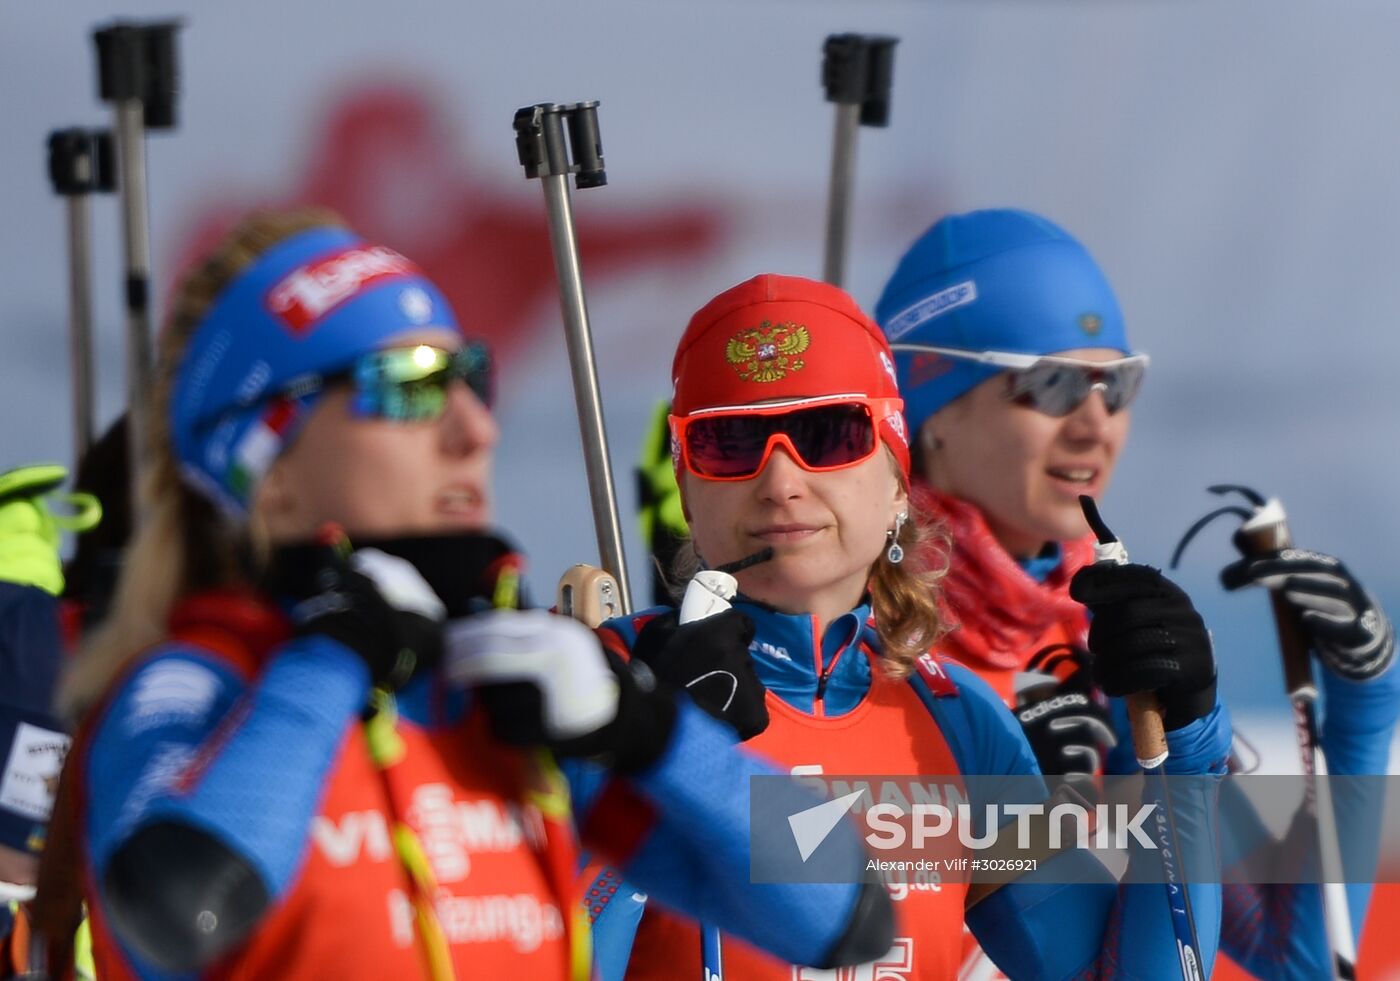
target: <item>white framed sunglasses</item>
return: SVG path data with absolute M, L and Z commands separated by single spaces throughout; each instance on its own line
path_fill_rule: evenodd
M 1076 410 L 1093 391 L 1101 392 L 1107 412 L 1112 414 L 1128 407 L 1138 394 L 1149 362 L 1147 354 L 1138 354 L 1103 362 L 1056 356 L 973 350 L 896 342 L 890 346 L 895 353 L 928 353 L 998 368 L 1007 372 L 1006 398 L 1052 417 L 1062 417 Z

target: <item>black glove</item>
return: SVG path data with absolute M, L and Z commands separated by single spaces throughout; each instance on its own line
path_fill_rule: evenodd
M 1054 645 L 1037 652 L 1027 666 L 1029 670 L 1052 676 L 1058 680 L 1027 689 L 1023 698 L 1018 698 L 1015 713 L 1044 775 L 1095 775 L 1101 770 L 1105 754 L 1117 743 L 1107 702 L 1093 684 L 1091 674 L 1091 659 L 1087 651 L 1067 645 Z
M 274 595 L 293 600 L 292 614 L 296 636 L 321 635 L 336 641 L 358 654 L 368 667 L 373 685 L 391 690 L 401 687 L 421 668 L 441 661 L 443 644 L 440 603 L 408 563 L 372 550 L 347 560 L 329 545 L 286 546 L 275 551 L 263 586 Z M 359 562 L 364 572 L 352 567 L 351 560 Z
M 571 738 L 551 738 L 543 724 L 543 697 L 539 688 L 527 682 L 514 682 L 480 688 L 481 703 L 489 715 L 492 733 L 503 742 L 520 747 L 545 746 L 561 757 L 592 760 L 620 774 L 630 774 L 645 769 L 657 760 L 668 747 L 676 716 L 675 690 L 668 685 L 659 685 L 645 665 L 627 663 L 608 650 L 604 655 L 619 681 L 617 713 L 613 719 L 593 732 Z
M 1331 671 L 1355 681 L 1378 676 L 1395 658 L 1395 641 L 1392 623 L 1373 598 L 1338 559 L 1322 553 L 1291 548 L 1237 561 L 1224 568 L 1220 578 L 1227 591 L 1258 584 L 1279 593 L 1298 615 L 1316 654 Z
M 632 648 L 632 658 L 647 665 L 658 678 L 686 691 L 695 703 L 709 714 L 733 727 L 743 741 L 764 732 L 769 722 L 764 687 L 755 672 L 749 650 L 755 631 L 753 621 L 740 611 L 731 609 L 681 626 L 675 610 L 656 616 L 643 627 Z
M 1165 729 L 1175 730 L 1209 714 L 1215 705 L 1216 669 L 1208 630 L 1186 594 L 1157 570 L 1145 565 L 1096 563 L 1080 570 L 1069 584 L 1071 597 L 1088 607 L 1092 615 L 1088 639 L 1095 681 L 1107 695 L 1118 696 L 1155 691 L 1163 707 Z
M 509 540 L 494 532 L 466 532 L 451 535 L 399 536 L 388 538 L 355 538 L 356 549 L 376 549 L 405 559 L 413 565 L 444 604 L 449 620 L 496 608 L 522 608 L 530 606 L 521 592 L 520 576 L 524 563 L 523 556 Z

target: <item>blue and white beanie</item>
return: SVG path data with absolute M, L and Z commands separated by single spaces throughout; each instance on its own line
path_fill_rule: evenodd
M 1121 311 L 1108 281 L 1084 246 L 1051 221 L 1026 211 L 993 208 L 945 217 L 928 229 L 904 254 L 876 304 L 876 318 L 890 343 L 1042 355 L 1081 348 L 1109 348 L 1130 353 Z M 935 412 L 1002 369 L 930 353 L 895 351 L 899 386 L 913 434 Z
M 356 359 L 385 346 L 396 335 L 435 326 L 461 332 L 446 299 L 415 265 L 393 250 L 366 241 L 345 229 L 322 227 L 299 233 L 273 246 L 225 288 L 193 334 L 177 373 L 169 412 L 175 453 L 185 477 L 235 516 L 246 516 L 253 489 L 295 434 L 320 393 L 296 394 L 297 381 L 348 369 Z

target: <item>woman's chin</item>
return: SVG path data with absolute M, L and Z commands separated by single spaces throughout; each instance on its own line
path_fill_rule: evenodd
M 784 573 L 781 559 L 775 558 L 762 565 L 740 573 L 738 577 L 738 590 L 746 596 L 787 612 L 801 612 L 800 602 L 806 591 L 802 581 Z M 795 609 L 793 604 L 799 604 Z
M 782 613 L 801 614 L 813 612 L 819 600 L 849 593 L 847 606 L 853 608 L 861 601 L 864 579 L 853 576 L 844 581 L 833 581 L 827 568 L 816 568 L 809 562 L 786 573 L 783 564 L 777 559 L 765 564 L 764 575 L 751 577 L 740 576 L 739 589 L 745 596 L 773 607 Z M 812 575 L 816 570 L 822 573 L 819 577 Z

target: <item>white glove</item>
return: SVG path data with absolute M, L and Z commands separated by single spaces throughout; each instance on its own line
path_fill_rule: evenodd
M 371 548 L 352 552 L 349 562 L 354 570 L 370 579 L 388 604 L 401 612 L 415 613 L 435 622 L 443 622 L 446 617 L 446 607 L 414 565 L 405 559 Z
M 593 632 L 576 621 L 540 610 L 518 611 L 501 610 L 480 614 L 448 624 L 446 630 L 445 677 L 456 686 L 473 687 L 522 682 L 533 686 L 540 694 L 543 731 L 549 740 L 568 740 L 593 733 L 617 717 L 620 684 Z

